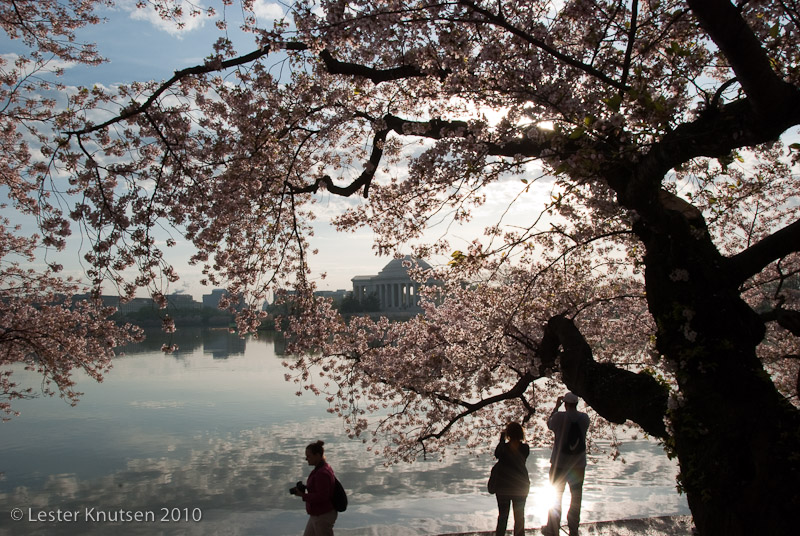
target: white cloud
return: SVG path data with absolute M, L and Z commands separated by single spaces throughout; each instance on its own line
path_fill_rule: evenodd
M 208 17 L 203 14 L 195 16 L 189 15 L 194 8 L 192 4 L 186 0 L 173 0 L 174 4 L 183 8 L 184 15 L 179 19 L 163 19 L 159 14 L 154 7 L 150 6 L 142 8 L 137 8 L 135 2 L 126 2 L 122 4 L 122 7 L 130 12 L 130 19 L 148 22 L 158 29 L 175 36 L 179 36 L 203 28 Z M 183 23 L 182 27 L 178 27 L 178 22 Z
M 266 20 L 271 20 L 283 18 L 284 14 L 284 10 L 279 3 L 269 2 L 266 0 L 256 0 L 253 5 L 253 12 L 258 19 L 262 19 L 262 23 Z
M 51 71 L 57 69 L 67 69 L 75 67 L 77 64 L 72 62 L 68 62 L 57 58 L 49 59 L 38 65 L 35 62 L 27 64 L 21 71 L 23 76 L 27 76 L 42 70 Z M 5 53 L 0 55 L 0 65 L 7 71 L 17 68 L 16 63 L 21 56 L 16 53 Z

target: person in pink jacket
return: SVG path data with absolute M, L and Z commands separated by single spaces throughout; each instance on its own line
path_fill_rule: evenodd
M 303 536 L 333 536 L 333 527 L 338 516 L 338 513 L 332 502 L 335 485 L 335 475 L 332 468 L 327 462 L 324 455 L 324 441 L 317 441 L 308 445 L 305 450 L 305 455 L 308 465 L 315 466 L 308 478 L 305 486 L 300 483 L 290 491 L 303 499 L 309 518 Z

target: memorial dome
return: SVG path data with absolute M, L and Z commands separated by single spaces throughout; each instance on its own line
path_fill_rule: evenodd
M 402 264 L 407 261 L 411 263 L 412 267 L 415 261 L 422 269 L 430 269 L 431 267 L 428 263 L 421 259 L 417 259 L 407 254 L 403 259 L 398 258 L 391 261 L 379 272 L 378 277 L 383 278 L 408 278 L 408 268 Z

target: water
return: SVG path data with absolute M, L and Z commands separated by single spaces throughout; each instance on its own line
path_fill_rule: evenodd
M 76 408 L 54 398 L 21 401 L 16 407 L 24 414 L 0 426 L 0 536 L 23 534 L 106 534 L 135 535 L 301 535 L 307 518 L 301 501 L 287 490 L 310 473 L 303 457 L 304 446 L 317 438 L 326 441 L 326 456 L 349 492 L 350 506 L 337 520 L 336 535 L 404 536 L 493 529 L 496 518 L 496 502 L 484 489 L 493 460 L 491 453 L 386 467 L 358 441 L 348 440 L 340 421 L 326 412 L 327 402 L 309 395 L 294 396 L 298 386 L 285 382 L 279 341 L 267 339 L 243 341 L 225 331 L 182 330 L 175 341 L 182 349 L 175 355 L 163 355 L 159 339 L 132 347 L 101 384 L 83 380 L 78 386 L 86 393 Z M 589 467 L 584 490 L 582 521 L 591 521 L 689 513 L 686 500 L 675 491 L 675 466 L 653 442 L 633 441 L 623 447 L 626 464 L 603 457 Z M 526 511 L 526 526 L 543 525 L 550 499 L 547 481 L 548 449 L 533 449 L 528 464 L 533 486 Z

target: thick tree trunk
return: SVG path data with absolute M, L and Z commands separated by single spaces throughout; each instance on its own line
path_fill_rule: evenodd
M 686 494 L 700 536 L 797 535 L 797 514 L 800 510 L 798 456 L 798 412 L 783 401 L 763 374 L 731 369 L 704 372 L 683 379 L 681 389 L 684 399 L 681 407 L 671 412 L 673 449 L 680 463 L 680 483 Z
M 756 355 L 756 347 L 764 338 L 764 323 L 740 298 L 737 282 L 731 279 L 726 263 L 703 233 L 703 224 L 672 212 L 673 220 L 640 232 L 646 243 L 646 279 L 648 304 L 656 322 L 659 351 L 675 366 L 680 398 L 669 414 L 671 438 L 669 445 L 680 462 L 680 484 L 686 494 L 700 536 L 797 535 L 797 514 L 800 510 L 800 414 L 776 389 Z M 652 232 L 653 228 L 670 229 L 669 233 Z

